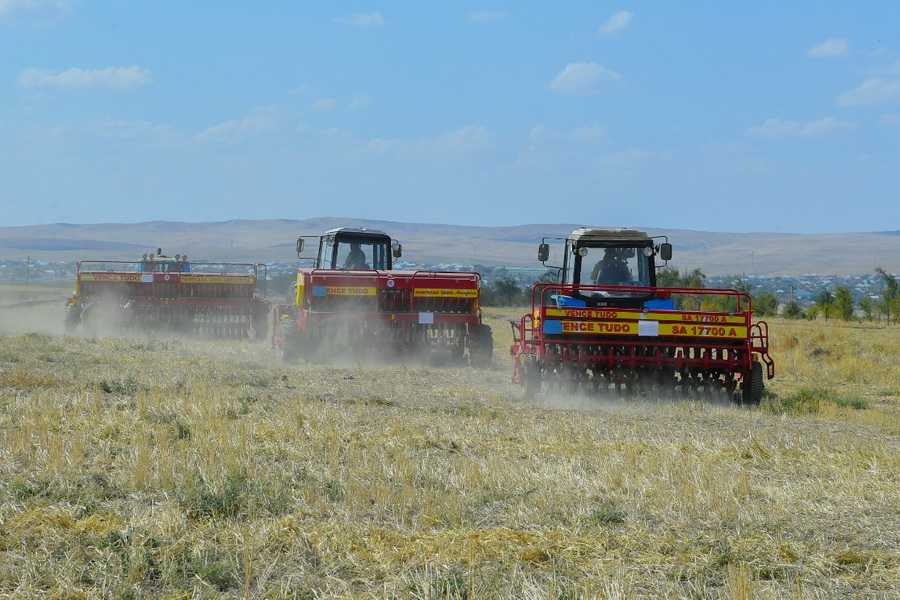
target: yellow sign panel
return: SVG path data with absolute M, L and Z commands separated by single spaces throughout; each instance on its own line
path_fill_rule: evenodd
M 337 295 L 360 296 L 376 296 L 376 287 L 340 286 L 329 286 L 327 289 L 327 295 Z
M 414 297 L 432 297 L 455 298 L 476 298 L 478 295 L 478 289 L 446 288 L 416 288 L 414 291 Z
M 80 277 L 82 281 L 141 281 L 141 273 L 82 273 Z
M 688 323 L 662 323 L 651 320 L 609 322 L 611 321 L 575 321 L 563 320 L 551 326 L 552 321 L 545 322 L 544 329 L 545 333 L 617 335 L 629 336 L 667 336 L 747 339 L 747 327 L 741 326 Z
M 701 313 L 695 313 L 687 311 L 650 311 L 592 308 L 569 308 L 547 308 L 545 314 L 549 317 L 560 317 L 616 320 L 614 319 L 635 320 L 676 321 L 684 323 L 713 324 L 746 324 L 746 317 L 738 315 Z
M 224 283 L 233 284 L 253 284 L 254 282 L 252 277 L 248 276 L 228 276 L 206 275 L 181 275 L 181 282 L 186 283 L 209 283 L 220 284 Z

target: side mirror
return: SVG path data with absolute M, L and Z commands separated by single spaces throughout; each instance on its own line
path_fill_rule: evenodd
M 400 258 L 402 255 L 402 245 L 396 241 L 392 241 L 391 245 L 393 258 Z
M 296 245 L 296 250 L 298 255 L 302 253 L 304 249 L 304 239 L 301 237 L 302 238 L 298 238 Z
M 543 262 L 547 261 L 549 258 L 549 244 L 545 243 L 540 243 L 538 250 L 538 261 Z
M 659 255 L 662 260 L 667 261 L 671 260 L 672 256 L 672 246 L 669 242 L 664 242 L 659 245 Z

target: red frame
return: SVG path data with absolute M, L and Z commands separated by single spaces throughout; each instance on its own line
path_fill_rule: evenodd
M 575 365 L 594 368 L 643 367 L 657 369 L 670 366 L 681 372 L 687 369 L 698 368 L 706 372 L 714 369 L 730 373 L 738 380 L 745 380 L 749 375 L 753 361 L 759 358 L 765 363 L 768 379 L 774 378 L 774 363 L 768 354 L 768 324 L 764 321 L 752 322 L 751 298 L 747 293 L 726 289 L 707 289 L 605 286 L 539 283 L 532 288 L 532 312 L 512 324 L 513 383 L 522 381 L 522 356 L 533 353 L 538 363 L 547 367 L 559 365 Z M 659 308 L 645 309 L 628 309 L 612 307 L 556 307 L 548 296 L 555 294 L 569 296 L 588 294 L 596 291 L 627 292 L 659 298 L 676 297 L 680 295 L 735 297 L 737 309 L 732 313 L 709 311 Z M 548 333 L 546 323 L 562 319 L 556 313 L 548 316 L 548 312 L 567 313 L 565 317 L 568 322 L 585 323 L 585 329 L 620 329 L 629 332 L 635 330 L 632 324 L 644 320 L 685 324 L 685 335 L 658 335 L 638 336 L 619 332 L 615 334 L 591 333 L 570 334 L 561 330 Z M 745 329 L 747 335 L 727 337 L 714 337 L 688 334 L 687 326 L 691 326 L 695 332 L 701 323 L 700 331 L 735 330 Z
M 99 264 L 126 265 L 141 266 L 142 261 L 86 260 L 77 262 L 76 283 L 77 299 L 79 303 L 84 304 L 94 298 L 121 302 L 132 301 L 138 305 L 150 305 L 154 304 L 200 306 L 242 306 L 264 302 L 267 294 L 267 268 L 265 264 L 242 263 L 192 262 L 186 263 L 192 270 L 188 272 L 166 272 L 131 270 L 96 270 L 84 269 L 82 265 Z M 84 274 L 119 277 L 126 276 L 127 280 L 117 279 L 109 282 L 136 284 L 129 287 L 143 293 L 121 293 L 112 295 L 106 294 L 85 294 L 83 290 Z M 182 276 L 206 278 L 219 278 L 223 277 L 249 279 L 250 283 L 223 282 L 219 284 L 207 282 L 182 282 Z M 208 266 L 223 267 L 244 267 L 244 272 L 218 272 L 198 271 L 192 269 Z M 218 285 L 216 296 L 203 296 L 191 295 L 202 291 L 210 292 L 209 288 L 193 288 L 194 285 Z M 262 270 L 262 294 L 258 299 L 255 294 L 260 278 L 260 270 Z M 251 292 L 243 297 L 232 292 L 236 290 L 243 291 L 247 285 Z M 153 277 L 151 282 L 143 281 L 148 275 Z M 171 263 L 177 267 L 180 263 Z M 246 269 L 253 269 L 249 274 Z
M 473 327 L 481 323 L 480 300 L 480 274 L 476 272 L 419 271 L 302 269 L 297 270 L 304 283 L 302 306 L 276 304 L 272 319 L 272 346 L 279 349 L 283 343 L 280 324 L 285 317 L 295 321 L 300 332 L 306 332 L 310 322 L 324 322 L 341 317 L 350 305 L 354 316 L 366 321 L 380 321 L 405 325 L 421 323 L 423 313 L 430 316 L 430 323 L 439 326 L 449 324 Z M 340 294 L 317 296 L 313 290 L 317 288 L 374 288 L 374 294 L 354 296 Z M 450 291 L 469 290 L 475 292 L 467 297 L 439 296 L 416 297 L 416 290 L 439 289 Z M 315 298 L 326 298 L 322 302 Z

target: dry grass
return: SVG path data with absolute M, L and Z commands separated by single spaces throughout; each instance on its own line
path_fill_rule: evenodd
M 13 597 L 568 598 L 690 597 L 695 598 L 892 598 L 900 594 L 900 451 L 900 350 L 895 342 L 900 330 L 818 323 L 770 322 L 779 377 L 771 383 L 762 407 L 752 410 L 692 403 L 623 403 L 561 398 L 527 402 L 509 379 L 507 317 L 517 311 L 492 312 L 497 362 L 491 371 L 415 367 L 283 367 L 268 346 L 249 342 L 200 343 L 178 340 L 91 339 L 20 333 L 0 322 L 0 442 L 0 595 Z

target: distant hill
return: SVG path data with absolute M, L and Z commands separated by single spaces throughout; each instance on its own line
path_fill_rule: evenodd
M 185 253 L 193 259 L 250 262 L 295 262 L 294 241 L 301 235 L 317 235 L 333 227 L 350 226 L 384 230 L 403 244 L 405 260 L 430 264 L 473 264 L 539 267 L 535 253 L 542 238 L 563 238 L 582 224 L 535 224 L 489 227 L 394 222 L 333 217 L 298 220 L 238 220 L 196 223 L 152 221 L 138 223 L 60 224 L 0 228 L 0 259 L 23 259 L 29 256 L 34 260 L 133 259 L 161 247 L 166 254 Z M 743 274 L 786 276 L 814 273 L 821 275 L 858 275 L 872 272 L 877 267 L 900 273 L 900 231 L 830 234 L 733 233 L 647 228 L 636 225 L 614 225 L 639 228 L 651 235 L 666 235 L 675 248 L 675 257 L 670 264 L 681 269 L 701 268 L 708 275 Z

